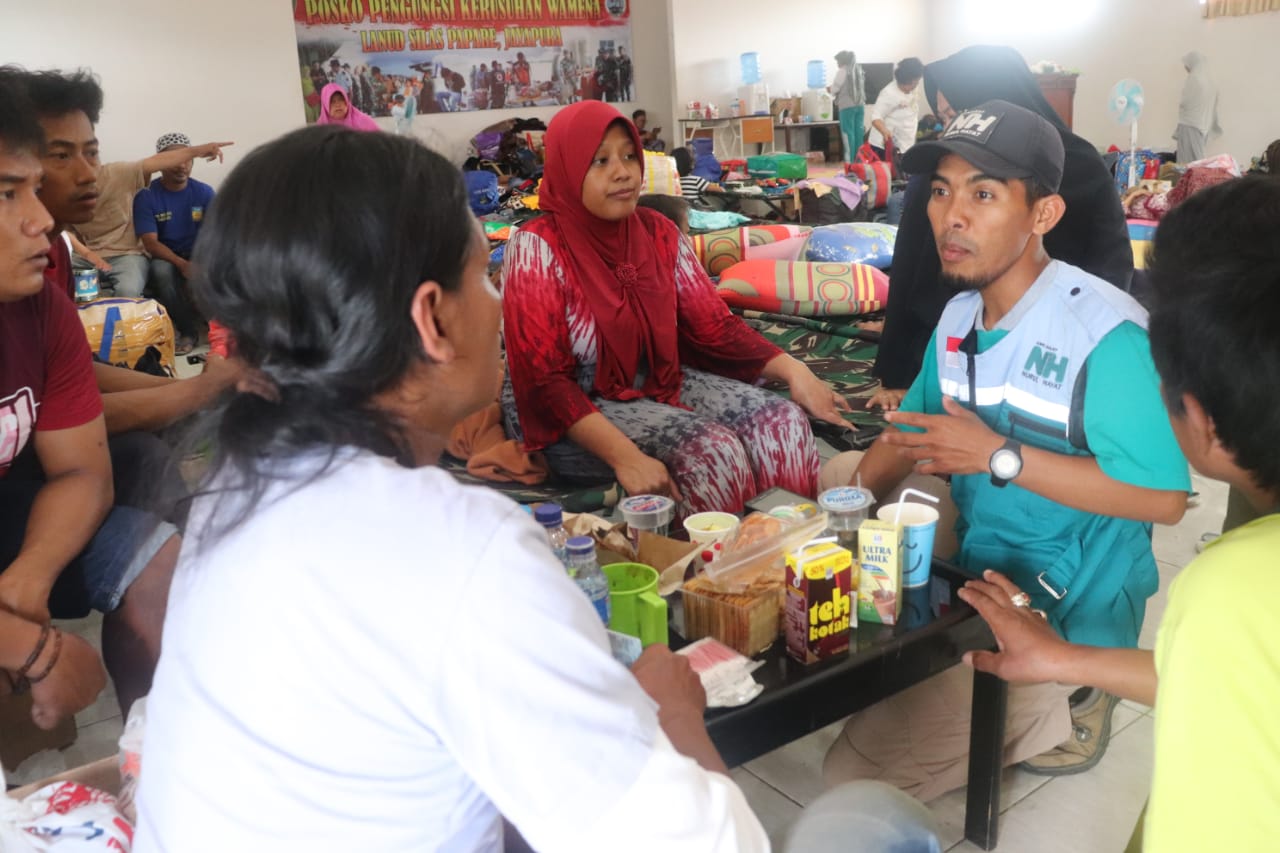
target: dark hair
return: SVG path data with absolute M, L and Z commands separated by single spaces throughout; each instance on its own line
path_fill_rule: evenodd
M 0 70 L 0 149 L 10 154 L 29 153 L 39 156 L 43 152 L 45 137 L 21 77 L 24 72 L 12 66 L 2 66 Z
M 1280 175 L 1280 138 L 1270 144 L 1264 152 L 1263 159 L 1269 174 L 1274 175 Z
M 1150 345 L 1171 413 L 1184 414 L 1183 394 L 1193 396 L 1213 420 L 1218 439 L 1261 489 L 1280 495 L 1280 402 L 1275 401 L 1272 390 L 1280 386 L 1280 336 L 1275 333 L 1280 317 L 1280 246 L 1274 237 L 1280 230 L 1280 182 L 1268 176 L 1249 176 L 1200 191 L 1170 211 L 1160 224 L 1146 270 L 1155 295 L 1150 322 Z
M 643 109 L 638 109 L 632 112 L 632 118 L 633 122 L 642 116 L 647 117 L 647 112 Z
M 1052 189 L 1036 178 L 1032 177 L 1020 179 L 1025 189 L 1026 202 L 1029 207 L 1033 206 L 1039 200 L 1055 194 L 1056 190 Z
M 894 77 L 896 82 L 901 85 L 920 80 L 924 74 L 924 65 L 918 57 L 908 57 L 900 61 L 894 71 Z
M 692 156 L 687 147 L 683 146 L 677 146 L 672 150 L 671 155 L 675 161 L 679 176 L 683 177 L 689 175 L 692 171 L 693 163 Z
M 28 94 L 38 117 L 57 117 L 78 111 L 83 112 L 94 126 L 98 123 L 103 103 L 103 91 L 94 74 L 85 68 L 68 73 L 52 70 L 25 72 L 25 78 Z
M 252 151 L 227 177 L 201 231 L 193 259 L 195 296 L 207 315 L 224 324 L 234 338 L 237 354 L 276 385 L 275 401 L 250 393 L 238 393 L 213 415 L 212 431 L 216 455 L 209 476 L 219 478 L 218 487 L 248 493 L 233 518 L 216 521 L 222 532 L 246 519 L 276 475 L 267 472 L 281 458 L 314 448 L 328 452 L 300 481 L 323 474 L 341 446 L 361 448 L 408 463 L 401 427 L 375 405 L 374 396 L 396 386 L 425 355 L 409 312 L 412 296 L 423 281 L 434 280 L 447 290 L 457 288 L 472 245 L 474 223 L 461 173 L 446 160 L 410 138 L 327 125 L 299 129 Z
M 683 230 L 688 225 L 689 202 L 682 197 L 662 194 L 646 194 L 640 196 L 637 202 L 638 206 L 649 208 L 659 213 L 674 223 Z

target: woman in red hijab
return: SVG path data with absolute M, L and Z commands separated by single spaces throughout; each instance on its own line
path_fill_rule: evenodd
M 539 205 L 547 213 L 516 233 L 507 246 L 503 273 L 505 337 L 510 380 L 502 402 L 508 427 L 530 451 L 543 450 L 553 471 L 569 480 L 616 478 L 628 493 L 670 494 L 687 513 L 707 510 L 740 511 L 748 498 L 776 485 L 807 496 L 815 492 L 819 457 L 806 413 L 841 425 L 848 405 L 801 363 L 781 352 L 729 312 L 686 241 L 669 219 L 637 205 L 643 177 L 642 144 L 637 129 L 610 104 L 586 100 L 562 109 L 551 122 L 545 139 L 547 158 Z M 786 381 L 794 404 L 753 385 L 761 378 Z

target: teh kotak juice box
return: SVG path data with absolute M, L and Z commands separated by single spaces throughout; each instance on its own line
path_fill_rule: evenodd
M 788 655 L 803 663 L 812 663 L 847 651 L 850 643 L 849 629 L 855 626 L 852 552 L 830 542 L 810 545 L 786 555 L 785 635 Z
M 901 610 L 901 586 L 903 528 L 888 521 L 866 519 L 859 527 L 860 577 L 858 587 L 857 615 L 859 620 L 890 625 L 896 624 Z

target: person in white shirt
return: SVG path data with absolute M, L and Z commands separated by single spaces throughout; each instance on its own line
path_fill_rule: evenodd
M 868 142 L 880 157 L 886 158 L 887 141 L 891 140 L 894 151 L 898 154 L 904 153 L 915 143 L 919 118 L 919 98 L 917 90 L 924 73 L 923 63 L 917 57 L 908 57 L 899 62 L 894 71 L 894 79 L 881 90 L 871 111 Z
M 706 695 L 686 659 L 655 645 L 629 671 L 614 660 L 596 611 L 552 555 L 544 533 L 517 505 L 492 490 L 461 485 L 434 465 L 454 423 L 491 402 L 499 391 L 501 299 L 487 277 L 488 247 L 455 166 L 411 139 L 313 125 L 255 150 L 227 177 L 194 258 L 202 301 L 235 338 L 238 353 L 257 370 L 254 387 L 228 400 L 213 421 L 215 456 L 194 506 L 172 589 L 160 663 L 149 703 L 135 851 L 502 851 L 505 818 L 539 851 L 767 851 L 770 841 L 710 741 L 703 719 Z M 849 808 L 895 818 L 881 850 L 907 836 L 938 849 L 909 805 L 866 788 L 850 790 L 807 823 L 810 837 L 830 843 L 820 821 L 846 830 Z

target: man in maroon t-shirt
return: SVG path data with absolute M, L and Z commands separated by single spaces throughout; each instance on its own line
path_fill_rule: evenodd
M 88 645 L 48 627 L 49 617 L 83 617 L 91 607 L 103 612 L 103 652 L 123 709 L 146 693 L 158 654 L 165 600 L 180 541 L 173 526 L 137 509 L 112 506 L 113 488 L 105 425 L 86 339 L 73 305 L 63 292 L 45 280 L 53 219 L 38 200 L 43 134 L 24 91 L 9 75 L 0 74 L 0 666 L 19 682 L 30 681 L 35 700 L 34 721 L 45 727 L 92 701 L 103 685 L 101 665 Z
M 74 283 L 67 248 L 60 235 L 65 228 L 91 221 L 96 211 L 98 196 L 99 144 L 94 131 L 103 103 L 102 89 L 90 73 L 81 71 L 66 75 L 56 71 L 27 72 L 0 68 L 26 90 L 48 143 L 42 158 L 44 177 L 39 197 L 54 219 L 53 243 L 46 275 L 47 281 L 74 298 Z M 96 362 L 92 366 L 103 401 L 108 433 L 113 436 L 133 430 L 158 431 L 210 405 L 242 376 L 243 368 L 238 359 L 209 359 L 205 371 L 197 377 L 180 381 Z M 113 441 L 113 459 L 118 453 Z

